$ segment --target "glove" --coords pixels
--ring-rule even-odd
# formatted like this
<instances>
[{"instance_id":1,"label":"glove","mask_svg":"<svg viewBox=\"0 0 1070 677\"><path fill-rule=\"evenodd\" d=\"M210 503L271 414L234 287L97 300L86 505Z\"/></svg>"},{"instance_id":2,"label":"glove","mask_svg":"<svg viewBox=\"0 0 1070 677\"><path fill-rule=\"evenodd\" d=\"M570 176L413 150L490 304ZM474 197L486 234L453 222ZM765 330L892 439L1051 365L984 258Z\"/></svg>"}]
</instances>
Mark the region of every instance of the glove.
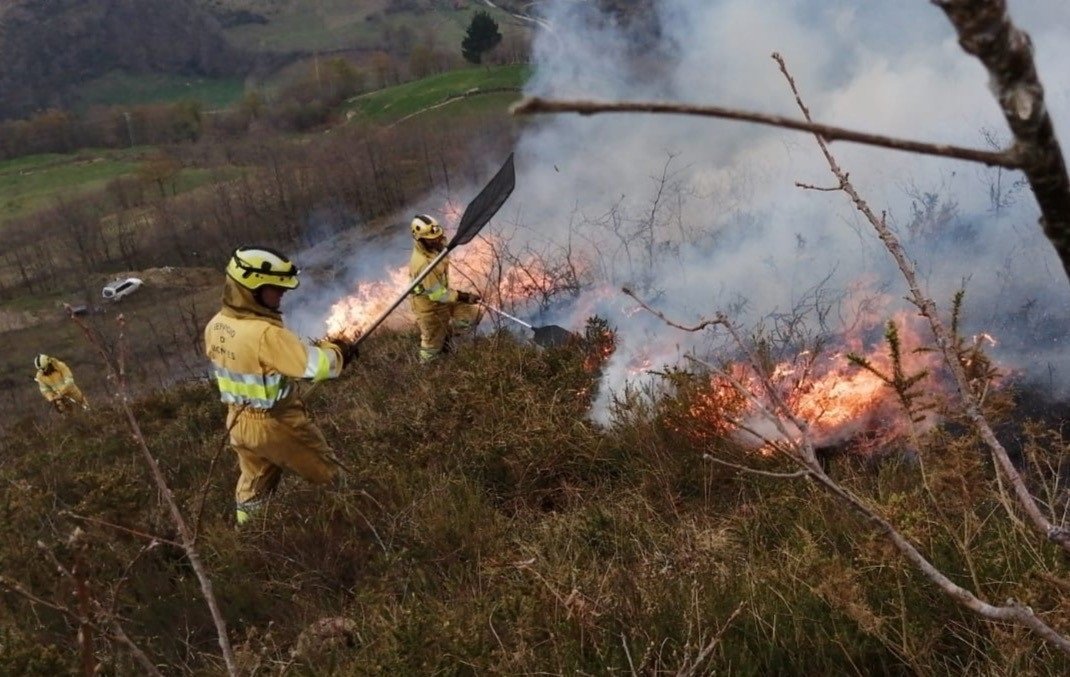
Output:
<instances>
[{"instance_id":1,"label":"glove","mask_svg":"<svg viewBox=\"0 0 1070 677\"><path fill-rule=\"evenodd\" d=\"M457 294L457 300L459 303L476 304L481 301L481 297L479 294L470 292L458 291Z\"/></svg>"},{"instance_id":2,"label":"glove","mask_svg":"<svg viewBox=\"0 0 1070 677\"><path fill-rule=\"evenodd\" d=\"M354 342L351 343L338 341L336 344L341 351L344 368L354 361L359 357L359 352L358 345Z\"/></svg>"}]
</instances>

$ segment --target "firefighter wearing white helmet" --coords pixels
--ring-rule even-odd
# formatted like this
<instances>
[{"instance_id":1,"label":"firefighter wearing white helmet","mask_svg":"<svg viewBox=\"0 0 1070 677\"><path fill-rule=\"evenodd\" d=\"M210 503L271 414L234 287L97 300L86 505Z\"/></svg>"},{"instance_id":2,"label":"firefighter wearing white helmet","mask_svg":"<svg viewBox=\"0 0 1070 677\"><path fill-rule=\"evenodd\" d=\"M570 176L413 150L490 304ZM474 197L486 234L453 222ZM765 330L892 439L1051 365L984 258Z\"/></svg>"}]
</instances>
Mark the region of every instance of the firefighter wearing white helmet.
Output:
<instances>
[{"instance_id":1,"label":"firefighter wearing white helmet","mask_svg":"<svg viewBox=\"0 0 1070 677\"><path fill-rule=\"evenodd\" d=\"M257 246L236 248L227 266L221 308L205 328L205 348L222 401L228 405L227 425L231 444L238 456L240 475L235 492L237 522L242 525L278 485L284 467L315 484L332 482L337 471L331 450L319 428L310 420L294 386L293 379L320 381L336 377L357 357L355 346L338 341L321 341L312 346L284 327L279 307L284 293L299 286L298 269L289 259L273 249Z\"/></svg>"},{"instance_id":2,"label":"firefighter wearing white helmet","mask_svg":"<svg viewBox=\"0 0 1070 677\"><path fill-rule=\"evenodd\" d=\"M88 402L81 391L75 383L72 372L68 366L57 358L44 354L40 354L34 358L34 365L36 369L35 379L42 395L58 412L65 413L74 407L85 409L89 408Z\"/></svg>"},{"instance_id":3,"label":"firefighter wearing white helmet","mask_svg":"<svg viewBox=\"0 0 1070 677\"><path fill-rule=\"evenodd\" d=\"M482 299L478 294L452 289L449 283L449 263L447 256L413 289L411 303L421 334L419 356L420 362L430 362L449 350L449 338L454 331L468 331L477 324L480 316L478 303ZM414 246L410 262L410 279L415 279L443 249L446 243L445 234L437 220L428 215L417 214L411 222L411 230Z\"/></svg>"}]
</instances>

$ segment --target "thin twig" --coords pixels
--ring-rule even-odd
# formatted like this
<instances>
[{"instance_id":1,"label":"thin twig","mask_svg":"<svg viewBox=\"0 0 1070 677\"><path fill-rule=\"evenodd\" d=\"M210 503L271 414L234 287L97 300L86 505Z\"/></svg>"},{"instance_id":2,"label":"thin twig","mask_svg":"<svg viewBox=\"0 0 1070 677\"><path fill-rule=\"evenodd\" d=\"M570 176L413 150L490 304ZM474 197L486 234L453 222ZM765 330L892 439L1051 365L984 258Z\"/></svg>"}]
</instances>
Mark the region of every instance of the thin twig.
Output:
<instances>
[{"instance_id":1,"label":"thin twig","mask_svg":"<svg viewBox=\"0 0 1070 677\"><path fill-rule=\"evenodd\" d=\"M704 454L702 458L705 460L738 470L744 473L779 479L796 479L809 476L812 473L807 469L800 470L792 473L786 473L767 471L733 463L719 459L709 454Z\"/></svg>"},{"instance_id":2,"label":"thin twig","mask_svg":"<svg viewBox=\"0 0 1070 677\"><path fill-rule=\"evenodd\" d=\"M193 528L194 542L198 539L202 522L204 509L206 504L207 492L214 474L214 470L219 458L229 443L230 434L242 414L250 404L244 403L237 411L233 419L224 433L222 441L212 459L204 481L198 493L196 515Z\"/></svg>"},{"instance_id":3,"label":"thin twig","mask_svg":"<svg viewBox=\"0 0 1070 677\"><path fill-rule=\"evenodd\" d=\"M678 677L690 677L696 674L701 665L706 661L709 656L719 643L724 634L734 620L741 612L744 607L746 602L743 600L729 616L695 659L686 669L681 669L677 674Z\"/></svg>"},{"instance_id":4,"label":"thin twig","mask_svg":"<svg viewBox=\"0 0 1070 677\"><path fill-rule=\"evenodd\" d=\"M1056 576L1047 572L1036 572L1035 575L1045 581L1058 587L1066 593L1070 593L1070 581Z\"/></svg>"},{"instance_id":5,"label":"thin twig","mask_svg":"<svg viewBox=\"0 0 1070 677\"><path fill-rule=\"evenodd\" d=\"M585 115L601 113L658 113L700 116L743 121L816 134L829 141L844 141L928 155L953 158L1016 170L1022 166L1022 160L1013 148L1001 151L992 151L901 139L781 116L716 106L707 106L665 102L636 102L626 101L608 102L585 100L551 100L528 96L512 106L510 110L515 115L547 113L579 113Z\"/></svg>"},{"instance_id":6,"label":"thin twig","mask_svg":"<svg viewBox=\"0 0 1070 677\"><path fill-rule=\"evenodd\" d=\"M111 603L108 612L110 616L117 616L117 609L118 603L122 589L128 579L133 568L143 555L158 546L158 542L154 541L143 546L125 567L121 575L112 590L111 599Z\"/></svg>"},{"instance_id":7,"label":"thin twig","mask_svg":"<svg viewBox=\"0 0 1070 677\"><path fill-rule=\"evenodd\" d=\"M151 534L126 527L97 518L80 515L69 511L63 510L59 514L89 523L95 524L117 530L140 538L165 544L180 548L184 547L178 542Z\"/></svg>"},{"instance_id":8,"label":"thin twig","mask_svg":"<svg viewBox=\"0 0 1070 677\"><path fill-rule=\"evenodd\" d=\"M1020 505L1037 530L1070 553L1070 530L1060 525L1055 525L1044 515L1006 451L999 441L980 408L955 349L955 340L940 318L935 303L921 291L915 268L898 239L883 219L878 217L850 183L847 173L839 166L822 137L815 134L815 139L830 168L857 209L872 225L885 247L893 257L909 287L911 300L928 322L944 361L954 379L964 412L1010 483ZM802 100L795 82L789 72L781 55L775 53L771 56L778 64L794 95L796 102L806 119L810 119L810 112Z\"/></svg>"},{"instance_id":9,"label":"thin twig","mask_svg":"<svg viewBox=\"0 0 1070 677\"><path fill-rule=\"evenodd\" d=\"M0 575L0 585L21 596L31 602L59 612L73 620L82 623L89 624L105 636L110 636L106 631L90 619L67 607L44 599L34 594L17 582L5 576Z\"/></svg>"},{"instance_id":10,"label":"thin twig","mask_svg":"<svg viewBox=\"0 0 1070 677\"><path fill-rule=\"evenodd\" d=\"M117 619L113 617L109 620L114 633L109 633L106 628L69 608L46 600L32 593L16 581L0 575L0 585L28 600L32 603L54 610L75 621L93 628L97 631L98 635L127 648L146 672L156 677L162 677L157 669L142 650L132 641L122 628Z\"/></svg>"},{"instance_id":11,"label":"thin twig","mask_svg":"<svg viewBox=\"0 0 1070 677\"><path fill-rule=\"evenodd\" d=\"M234 677L239 673L226 628L226 623L212 588L212 584L195 543L193 533L182 514L160 466L149 449L139 424L131 408L129 394L124 377L111 361L101 340L82 319L72 314L71 319L80 327L89 341L97 350L104 360L106 367L116 384L116 399L119 404L157 487L169 510L171 517L181 536L183 549L190 564L194 571L217 632L217 638L228 674ZM120 314L116 319L120 329L119 341L123 338L124 317Z\"/></svg>"},{"instance_id":12,"label":"thin twig","mask_svg":"<svg viewBox=\"0 0 1070 677\"><path fill-rule=\"evenodd\" d=\"M622 287L621 291L632 298L644 309L657 317L670 326L689 332L695 332L700 331L710 326L722 325L726 323L727 319L724 315L720 314L712 320L703 320L699 324L692 326L687 326L676 323L665 316L662 312L655 309L650 306L636 295L629 287Z\"/></svg>"},{"instance_id":13,"label":"thin twig","mask_svg":"<svg viewBox=\"0 0 1070 677\"><path fill-rule=\"evenodd\" d=\"M627 642L627 640L623 632L620 635L621 642L627 659L631 675L634 677L638 677L638 676Z\"/></svg>"},{"instance_id":14,"label":"thin twig","mask_svg":"<svg viewBox=\"0 0 1070 677\"><path fill-rule=\"evenodd\" d=\"M797 181L794 186L804 189L823 192L836 192L843 189L843 185L832 187L821 187Z\"/></svg>"}]
</instances>

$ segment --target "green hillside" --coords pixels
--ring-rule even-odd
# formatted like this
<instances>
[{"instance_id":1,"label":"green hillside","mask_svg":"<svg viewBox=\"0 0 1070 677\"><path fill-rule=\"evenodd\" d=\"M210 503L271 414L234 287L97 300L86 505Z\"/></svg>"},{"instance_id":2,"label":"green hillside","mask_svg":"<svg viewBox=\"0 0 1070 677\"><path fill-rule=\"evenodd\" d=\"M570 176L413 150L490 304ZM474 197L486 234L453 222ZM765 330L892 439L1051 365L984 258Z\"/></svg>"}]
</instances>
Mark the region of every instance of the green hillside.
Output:
<instances>
[{"instance_id":1,"label":"green hillside","mask_svg":"<svg viewBox=\"0 0 1070 677\"><path fill-rule=\"evenodd\" d=\"M132 75L119 72L113 72L79 86L77 90L80 106L84 108L94 105L137 105L151 103L190 100L200 101L205 109L213 109L225 107L240 99L244 90L242 78L214 78L161 74Z\"/></svg>"},{"instance_id":2,"label":"green hillside","mask_svg":"<svg viewBox=\"0 0 1070 677\"><path fill-rule=\"evenodd\" d=\"M519 91L530 75L530 65L508 65L506 66L473 68L450 72L387 88L359 96L347 102L346 108L354 113L358 119L383 124L388 124L475 90L517 89L516 93L506 92L485 95L494 103L486 104L480 96L449 104L448 108L467 110L471 107L489 106L504 109L513 101L520 98Z\"/></svg>"},{"instance_id":3,"label":"green hillside","mask_svg":"<svg viewBox=\"0 0 1070 677\"><path fill-rule=\"evenodd\" d=\"M466 29L476 11L487 11L502 27L503 33L525 32L529 29L505 12L490 7L481 2L463 1L460 9L455 9L453 2L374 0L356 3L345 0L318 0L314 3L283 0L279 2L253 1L231 4L242 7L266 19L227 28L225 32L235 45L249 50L275 52L326 50L368 50L402 47L405 40L411 44L417 40L441 48L454 48L457 52Z\"/></svg>"},{"instance_id":4,"label":"green hillside","mask_svg":"<svg viewBox=\"0 0 1070 677\"><path fill-rule=\"evenodd\" d=\"M0 162L0 223L28 215L48 207L59 197L68 199L99 193L114 179L135 174L141 163L151 152L151 148L139 147L126 150L87 150L69 155L49 154L29 156ZM211 171L193 168L179 170L169 184L175 193L180 193L204 184L211 179Z\"/></svg>"},{"instance_id":5,"label":"green hillside","mask_svg":"<svg viewBox=\"0 0 1070 677\"><path fill-rule=\"evenodd\" d=\"M133 172L138 166L131 153L123 151L102 151L98 152L82 152L72 156L54 154L31 156L0 162L0 222L29 214L45 206L58 195L69 197L102 189L112 179Z\"/></svg>"}]
</instances>

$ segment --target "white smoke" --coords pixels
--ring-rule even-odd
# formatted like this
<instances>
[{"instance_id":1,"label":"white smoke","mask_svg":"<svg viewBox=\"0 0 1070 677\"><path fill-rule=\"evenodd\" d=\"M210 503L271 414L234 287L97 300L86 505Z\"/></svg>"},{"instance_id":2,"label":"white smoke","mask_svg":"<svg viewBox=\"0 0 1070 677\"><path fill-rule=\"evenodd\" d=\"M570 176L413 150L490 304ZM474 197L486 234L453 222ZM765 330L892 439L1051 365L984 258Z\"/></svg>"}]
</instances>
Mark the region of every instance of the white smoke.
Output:
<instances>
[{"instance_id":1,"label":"white smoke","mask_svg":"<svg viewBox=\"0 0 1070 677\"><path fill-rule=\"evenodd\" d=\"M544 319L578 324L586 313L597 312L618 329L618 349L607 366L594 418L606 421L610 394L644 378L636 370L676 362L704 336L672 329L645 313L629 313L635 304L616 290L627 283L684 324L735 307L734 318L744 323L791 308L819 283L841 291L863 275L873 275L899 297L906 289L873 234L841 194L798 190L795 180L826 187L834 182L811 136L735 122L675 116L565 114L534 119L518 146L518 185L510 203L521 207L531 231L549 243L586 243L596 276L615 291L584 298ZM1009 137L981 65L962 51L944 14L928 2L861 3L845 0L657 0L659 39L636 55L634 36L588 3L556 0L544 4L545 16L555 28L535 39L535 72L527 92L542 97L617 100L653 99L715 104L800 117L792 96L770 53L783 54L816 120L862 130L984 148L983 129L1003 143ZM846 144L832 148L860 192L906 236L914 212L929 192L957 206L957 217L925 237L907 238L908 254L917 261L929 293L945 305L965 279L970 325L1021 336L997 359L1054 373L1061 384L1070 374L1054 322L1070 316L1070 295L1061 265L1037 225L1038 210L1029 189L1014 185L1022 176L961 162ZM1063 67L1070 55L1070 5L1057 0L1011 2L1012 17L1032 36L1050 107L1062 139L1070 139L1070 72ZM989 192L997 181L1005 198L997 211ZM663 201L652 207L660 186Z\"/></svg>"},{"instance_id":2,"label":"white smoke","mask_svg":"<svg viewBox=\"0 0 1070 677\"><path fill-rule=\"evenodd\" d=\"M816 293L848 296L861 280L899 300L906 290L887 253L842 194L799 190L794 182L831 187L833 180L812 136L742 123L680 116L567 114L529 118L517 146L517 189L488 231L508 229L514 245L570 252L591 285L582 295L528 318L539 324L558 323L577 331L592 314L606 318L618 333L618 348L606 366L593 418L608 421L611 398L630 384L642 389L657 379L645 370L679 362L687 352L708 349L712 334L680 331L641 311L619 289L625 284L679 322L690 325L721 310L743 325L795 308ZM866 3L844 0L654 0L657 39L639 42L635 32L598 12L593 2L550 0L540 6L554 29L538 33L534 45L535 68L526 93L545 97L614 100L662 100L727 106L800 117L793 98L770 53L782 53L816 121L914 139L985 148L985 136L1004 144L1009 136L980 64L962 51L944 14L928 2ZM1045 377L1058 395L1070 390L1070 363L1060 342L1070 326L1070 294L1063 268L1039 229L1035 201L1020 175L967 163L837 142L832 149L860 192L900 232L929 293L946 309L953 294L965 281L967 331L992 331L1002 342L994 356L1003 364ZM300 256L299 263L322 272L307 283L299 305L288 305L287 322L311 336L320 334L328 307L360 281L381 279L408 259L409 239L401 226L378 241L335 239ZM1011 15L1032 37L1048 103L1062 139L1070 137L1070 7L1063 0L1012 0ZM417 211L437 212L448 196L431 196L394 219L401 225ZM928 206L935 216L949 204L951 219L915 219ZM448 197L475 195L478 185ZM998 210L990 189L998 185Z\"/></svg>"}]
</instances>

